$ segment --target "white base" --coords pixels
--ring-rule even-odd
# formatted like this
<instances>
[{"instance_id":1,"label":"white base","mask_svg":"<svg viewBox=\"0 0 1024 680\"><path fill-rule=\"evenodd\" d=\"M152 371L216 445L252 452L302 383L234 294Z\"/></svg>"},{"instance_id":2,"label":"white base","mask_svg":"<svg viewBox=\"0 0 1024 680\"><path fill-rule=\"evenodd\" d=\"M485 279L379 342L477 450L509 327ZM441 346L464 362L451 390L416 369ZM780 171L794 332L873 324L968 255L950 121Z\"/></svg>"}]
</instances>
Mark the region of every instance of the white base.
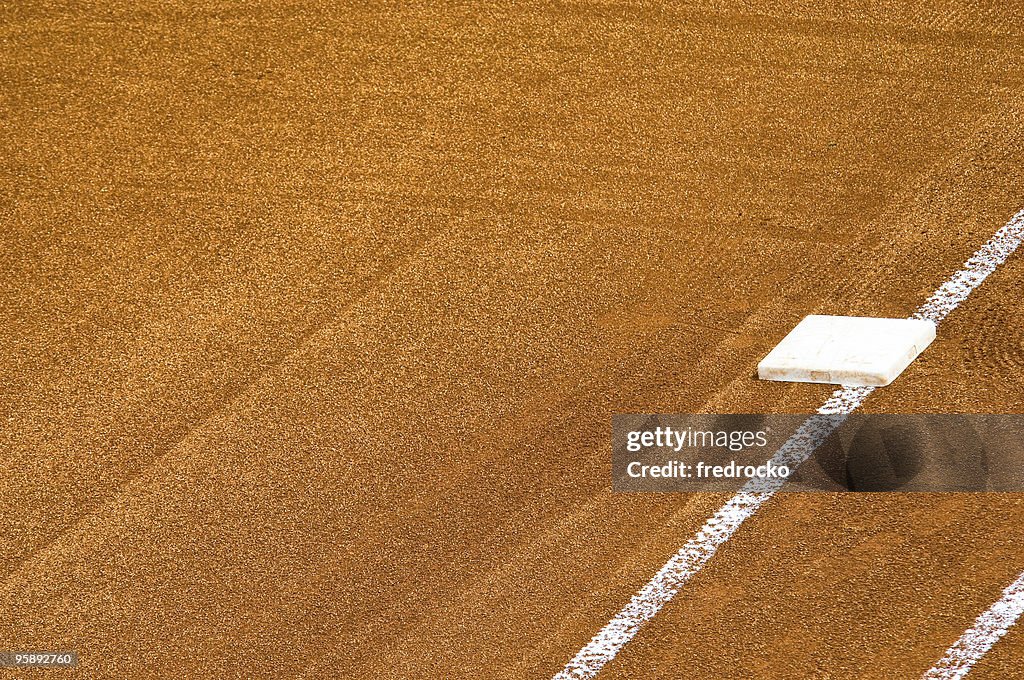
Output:
<instances>
[{"instance_id":1,"label":"white base","mask_svg":"<svg viewBox=\"0 0 1024 680\"><path fill-rule=\"evenodd\" d=\"M935 323L926 320L814 315L808 315L758 364L758 377L767 380L839 384L849 386L881 386L890 384L935 338Z\"/></svg>"}]
</instances>

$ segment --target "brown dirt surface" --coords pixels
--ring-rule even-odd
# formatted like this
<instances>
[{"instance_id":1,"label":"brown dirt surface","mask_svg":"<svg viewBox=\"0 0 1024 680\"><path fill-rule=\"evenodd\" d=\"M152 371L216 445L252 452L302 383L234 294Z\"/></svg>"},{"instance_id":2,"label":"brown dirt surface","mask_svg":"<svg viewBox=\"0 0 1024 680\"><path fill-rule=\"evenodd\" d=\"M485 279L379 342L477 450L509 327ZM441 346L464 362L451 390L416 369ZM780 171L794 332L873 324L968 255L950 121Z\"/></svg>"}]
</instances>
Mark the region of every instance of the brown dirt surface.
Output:
<instances>
[{"instance_id":1,"label":"brown dirt surface","mask_svg":"<svg viewBox=\"0 0 1024 680\"><path fill-rule=\"evenodd\" d=\"M626 412L810 412L830 388L755 381L755 363L806 313L907 315L1024 203L1024 11L1014 3L811 2L609 3L391 3L313 8L299 3L93 3L10 3L0 6L0 442L0 648L79 650L81 665L61 678L319 678L546 677L557 671L720 505L722 496L610 493L609 415ZM1024 495L790 494L771 500L605 670L607 677L917 678L1024 567ZM1024 257L1014 256L941 326L936 343L893 385L874 394L865 412L1024 412ZM971 677L1014 678L1024 654L1024 634L1017 628L993 648Z\"/></svg>"}]
</instances>

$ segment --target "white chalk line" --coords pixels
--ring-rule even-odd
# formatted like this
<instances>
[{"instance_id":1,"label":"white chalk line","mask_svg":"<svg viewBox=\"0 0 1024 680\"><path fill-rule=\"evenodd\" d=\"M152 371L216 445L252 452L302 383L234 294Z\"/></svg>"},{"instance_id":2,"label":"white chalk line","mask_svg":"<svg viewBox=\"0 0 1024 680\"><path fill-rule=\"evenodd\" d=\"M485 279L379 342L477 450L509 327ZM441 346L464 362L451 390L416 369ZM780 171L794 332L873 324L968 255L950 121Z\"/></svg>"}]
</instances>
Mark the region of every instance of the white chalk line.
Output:
<instances>
[{"instance_id":1,"label":"white chalk line","mask_svg":"<svg viewBox=\"0 0 1024 680\"><path fill-rule=\"evenodd\" d=\"M978 660L982 658L995 643L1013 626L1024 611L1024 572L1003 591L1002 597L976 619L973 625L947 650L945 654L923 677L928 680L958 680L966 676Z\"/></svg>"},{"instance_id":2,"label":"white chalk line","mask_svg":"<svg viewBox=\"0 0 1024 680\"><path fill-rule=\"evenodd\" d=\"M581 680L595 677L636 634L643 625L657 614L735 532L749 518L779 490L785 480L751 480L705 522L702 527L556 675L552 680ZM1024 210L1020 210L980 248L914 312L911 318L926 319L938 323L957 307L999 266L1015 251L1024 239ZM851 413L856 410L873 391L873 387L847 387L835 391L831 396L772 457L772 461L794 469L811 455L816 447Z\"/></svg>"}]
</instances>

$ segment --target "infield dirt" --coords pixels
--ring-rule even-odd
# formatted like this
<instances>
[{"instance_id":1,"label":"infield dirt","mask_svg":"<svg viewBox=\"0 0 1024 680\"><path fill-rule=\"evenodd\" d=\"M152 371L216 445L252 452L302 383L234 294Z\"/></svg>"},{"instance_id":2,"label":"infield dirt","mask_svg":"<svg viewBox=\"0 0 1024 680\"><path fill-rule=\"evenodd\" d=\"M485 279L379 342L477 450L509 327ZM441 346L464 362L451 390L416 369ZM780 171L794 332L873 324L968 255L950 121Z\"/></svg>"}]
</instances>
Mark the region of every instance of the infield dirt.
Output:
<instances>
[{"instance_id":1,"label":"infield dirt","mask_svg":"<svg viewBox=\"0 0 1024 680\"><path fill-rule=\"evenodd\" d=\"M821 2L677 4L380 5L372 8L115 2L96 7L18 3L0 8L0 211L0 423L5 472L0 478L0 647L78 650L82 661L70 677L540 677L553 675L719 506L724 496L610 493L610 414L635 412L810 412L826 398L828 386L757 382L755 364L806 313L906 316L1024 203L1023 11L1007 3L940 3L924 12L884 1L849 10ZM790 495L767 504L606 670L607 677L918 677L1024 567L1024 496L1014 495ZM1024 412L1024 258L1015 255L942 325L934 345L895 383L870 397L865 412ZM975 669L976 678L1014 678L1024 649L1021 631L1012 630Z\"/></svg>"}]
</instances>

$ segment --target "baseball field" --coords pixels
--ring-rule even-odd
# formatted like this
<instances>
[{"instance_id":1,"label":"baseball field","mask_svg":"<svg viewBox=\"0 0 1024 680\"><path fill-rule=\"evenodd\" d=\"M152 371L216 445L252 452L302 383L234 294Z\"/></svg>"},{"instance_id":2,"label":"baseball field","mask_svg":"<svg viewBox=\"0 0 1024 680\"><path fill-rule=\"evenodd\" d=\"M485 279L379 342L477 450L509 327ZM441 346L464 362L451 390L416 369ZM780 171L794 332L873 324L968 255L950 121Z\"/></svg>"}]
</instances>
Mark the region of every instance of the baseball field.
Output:
<instances>
[{"instance_id":1,"label":"baseball field","mask_svg":"<svg viewBox=\"0 0 1024 680\"><path fill-rule=\"evenodd\" d=\"M1024 678L1024 579L1024 493L777 493L720 520L736 498L724 493L616 493L611 490L611 416L637 413L816 413L837 387L757 380L756 365L806 314L909 317L950 281L969 292L944 309L933 344L891 385L838 397L861 413L1024 413L1024 248L1024 88L1024 6L1014 2L808 1L431 3L13 2L0 9L0 652L73 650L78 664L45 675L72 678L962 678ZM619 614L652 583L643 611ZM7 667L8 677L39 677L44 671Z\"/></svg>"}]
</instances>

